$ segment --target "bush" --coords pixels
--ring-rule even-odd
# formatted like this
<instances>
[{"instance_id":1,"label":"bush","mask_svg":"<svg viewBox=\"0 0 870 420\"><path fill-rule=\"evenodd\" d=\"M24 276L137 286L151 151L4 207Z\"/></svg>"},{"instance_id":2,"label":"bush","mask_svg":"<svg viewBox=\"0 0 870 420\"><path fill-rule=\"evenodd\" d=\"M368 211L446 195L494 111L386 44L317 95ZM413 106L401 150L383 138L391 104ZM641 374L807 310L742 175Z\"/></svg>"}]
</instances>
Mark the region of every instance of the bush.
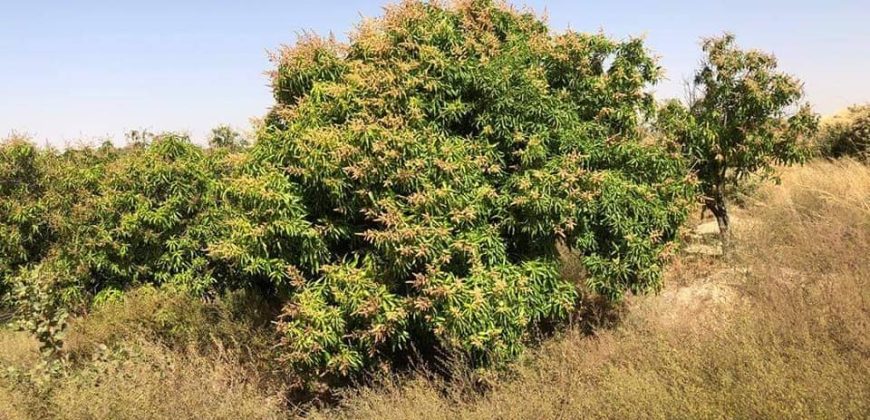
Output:
<instances>
[{"instance_id":1,"label":"bush","mask_svg":"<svg viewBox=\"0 0 870 420\"><path fill-rule=\"evenodd\" d=\"M100 194L86 220L80 223L80 236L87 239L69 256L88 271L88 278L95 289L123 289L131 285L147 283L172 284L201 294L215 286L219 275L213 267L209 267L204 248L211 235L210 211L214 206L214 199L210 194L214 189L215 177L200 149L189 142L188 138L169 134L158 136L148 147L125 154L106 166L105 176L100 186Z\"/></svg>"},{"instance_id":2,"label":"bush","mask_svg":"<svg viewBox=\"0 0 870 420\"><path fill-rule=\"evenodd\" d=\"M170 284L200 295L217 290L223 266L208 265L206 255L207 241L214 225L209 217L214 214L218 201L206 195L214 191L217 167L184 136L159 135L152 142L119 149L106 145L97 149L73 149L60 154L53 150L39 150L23 140L10 141L3 148L4 172L18 170L4 177L3 195L10 198L0 205L0 228L11 233L3 237L2 278L8 289L4 297L14 303L23 326L37 334L52 356L60 346L66 313L84 311L94 299L98 301L133 286L144 284Z\"/></svg>"},{"instance_id":3,"label":"bush","mask_svg":"<svg viewBox=\"0 0 870 420\"><path fill-rule=\"evenodd\" d=\"M852 106L845 112L827 120L823 120L817 143L820 155L830 158L839 158L848 156L865 161L870 161L870 104Z\"/></svg>"},{"instance_id":4,"label":"bush","mask_svg":"<svg viewBox=\"0 0 870 420\"><path fill-rule=\"evenodd\" d=\"M570 32L554 36L538 18L484 1L458 2L451 6L408 0L387 10L385 17L364 22L346 45L308 35L276 55L277 68L272 75L276 104L250 153L263 166L283 172L284 190L296 190L307 210L306 218L329 251L327 260L297 282L279 326L288 360L301 370L318 375L353 373L410 348L460 351L479 364L497 363L517 356L532 331L544 322L562 320L576 303L576 285L559 278L557 244L564 243L581 256L590 289L612 298L659 289L661 269L694 192L682 160L655 146L642 144L637 131L654 104L645 88L657 81L660 71L639 40L615 41L603 36Z\"/></svg>"},{"instance_id":5,"label":"bush","mask_svg":"<svg viewBox=\"0 0 870 420\"><path fill-rule=\"evenodd\" d=\"M387 375L382 382L352 390L337 408L314 409L307 417L314 419L505 419L580 417L591 419L638 418L861 418L870 408L870 336L866 333L870 310L870 266L865 262L870 250L870 217L865 201L870 191L870 167L847 160L832 163L818 162L783 170L781 186L765 185L754 195L753 224L734 225L735 249L732 260L704 261L697 267L691 255L674 264L666 279L686 283L677 288L672 281L660 296L634 299L619 328L597 331L594 339L574 330L546 342L512 372L492 382L485 393L475 392L477 384L460 374L448 381L427 374Z\"/></svg>"},{"instance_id":6,"label":"bush","mask_svg":"<svg viewBox=\"0 0 870 420\"><path fill-rule=\"evenodd\" d=\"M23 137L14 136L0 143L0 298L3 298L10 287L10 276L21 266L36 259L45 249L45 243L49 234L45 216L45 208L38 199L44 188L41 172L39 151ZM4 303L0 299L0 308Z\"/></svg>"}]
</instances>

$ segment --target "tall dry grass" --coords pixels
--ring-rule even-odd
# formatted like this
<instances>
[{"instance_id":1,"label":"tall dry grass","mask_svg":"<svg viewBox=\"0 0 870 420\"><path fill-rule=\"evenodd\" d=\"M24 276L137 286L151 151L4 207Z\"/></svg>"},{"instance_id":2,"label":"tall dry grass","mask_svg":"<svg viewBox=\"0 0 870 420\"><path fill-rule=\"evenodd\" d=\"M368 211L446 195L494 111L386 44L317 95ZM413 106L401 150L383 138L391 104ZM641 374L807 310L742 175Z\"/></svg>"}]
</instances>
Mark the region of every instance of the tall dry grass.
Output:
<instances>
[{"instance_id":1,"label":"tall dry grass","mask_svg":"<svg viewBox=\"0 0 870 420\"><path fill-rule=\"evenodd\" d=\"M232 357L199 354L194 348L188 351L170 351L163 347L148 342L129 347L122 358L96 361L65 380L51 394L51 403L58 418L75 419L275 419L286 416L283 398L280 392L267 392L257 374Z\"/></svg>"},{"instance_id":2,"label":"tall dry grass","mask_svg":"<svg viewBox=\"0 0 870 420\"><path fill-rule=\"evenodd\" d=\"M48 375L40 361L38 344L27 334L0 328L0 420L56 418L61 419L272 419L289 417L286 392L280 377L271 369L269 337L262 327L258 310L268 311L268 305L252 301L244 296L227 296L219 302L206 303L169 290L145 288L130 292L121 300L104 305L87 316L73 320L66 341L64 367L57 375Z\"/></svg>"},{"instance_id":3,"label":"tall dry grass","mask_svg":"<svg viewBox=\"0 0 870 420\"><path fill-rule=\"evenodd\" d=\"M227 419L272 419L285 418L287 413L282 391L270 392L257 375L231 356L203 355L193 348L185 351L173 350L150 342L126 343L119 353L99 355L92 361L69 370L63 376L38 383L0 380L0 419L200 419L204 418ZM22 348L11 350L4 347L3 353L18 352L31 355L36 349ZM7 335L1 338L0 345L20 340ZM24 369L24 376L41 374Z\"/></svg>"},{"instance_id":4,"label":"tall dry grass","mask_svg":"<svg viewBox=\"0 0 870 420\"><path fill-rule=\"evenodd\" d=\"M685 256L668 275L684 277L660 295L635 300L622 326L614 330L600 331L592 338L572 331L551 341L517 367L511 377L495 383L482 395L467 391L475 385L461 380L446 382L421 374L406 378L390 378L381 384L352 392L340 408L312 412L314 418L687 418L866 418L870 413L870 288L870 168L851 161L815 162L807 166L783 170L782 185L761 187L745 211L739 211L734 251L726 261L698 260Z\"/></svg>"}]
</instances>

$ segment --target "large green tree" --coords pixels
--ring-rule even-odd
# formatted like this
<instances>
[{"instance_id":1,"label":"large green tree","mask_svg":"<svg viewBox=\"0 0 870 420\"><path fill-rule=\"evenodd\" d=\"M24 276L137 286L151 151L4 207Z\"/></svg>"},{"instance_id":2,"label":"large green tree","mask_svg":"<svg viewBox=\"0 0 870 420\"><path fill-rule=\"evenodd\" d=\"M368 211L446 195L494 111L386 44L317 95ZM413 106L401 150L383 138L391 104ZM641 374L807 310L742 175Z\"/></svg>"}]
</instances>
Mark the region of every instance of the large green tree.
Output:
<instances>
[{"instance_id":1,"label":"large green tree","mask_svg":"<svg viewBox=\"0 0 870 420\"><path fill-rule=\"evenodd\" d=\"M347 44L308 35L277 54L273 82L276 104L250 153L264 165L280 169L288 186L296 186L309 212L305 218L322 234L330 256L307 281L299 280L280 324L288 361L317 373L352 373L385 354L433 342L443 348L462 351L478 361L493 362L516 356L529 334L540 322L563 318L576 302L576 285L559 277L557 244L563 243L578 254L587 272L587 288L615 299L629 292L641 293L659 288L661 270L694 191L681 158L640 140L638 129L655 104L646 89L659 79L660 69L639 40L616 41L599 34L565 33L554 36L538 17L501 6L497 2L475 0L450 3L407 1L387 9L385 16L365 21ZM296 269L284 271L288 277L299 277Z\"/></svg>"},{"instance_id":2,"label":"large green tree","mask_svg":"<svg viewBox=\"0 0 870 420\"><path fill-rule=\"evenodd\" d=\"M666 103L659 116L660 126L674 138L691 165L699 180L705 207L715 215L722 235L727 234L730 222L726 204L725 187L729 184L738 184L751 175L770 176L773 165L801 162L809 155L808 139L817 126L818 118L803 100L802 83L793 76L780 72L774 56L757 50L744 50L736 46L734 35L726 34L722 36L705 39L702 44L705 57L691 84L691 90L686 105L675 100Z\"/></svg>"}]
</instances>

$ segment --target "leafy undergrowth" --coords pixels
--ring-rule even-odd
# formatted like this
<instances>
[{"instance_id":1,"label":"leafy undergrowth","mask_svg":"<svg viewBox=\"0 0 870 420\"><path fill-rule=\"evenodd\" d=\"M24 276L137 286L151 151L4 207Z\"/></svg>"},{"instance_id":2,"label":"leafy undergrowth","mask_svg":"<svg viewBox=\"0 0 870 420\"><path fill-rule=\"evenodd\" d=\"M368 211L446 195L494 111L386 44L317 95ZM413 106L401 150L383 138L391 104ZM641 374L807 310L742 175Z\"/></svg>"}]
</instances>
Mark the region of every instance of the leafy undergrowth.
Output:
<instances>
[{"instance_id":1,"label":"leafy undergrowth","mask_svg":"<svg viewBox=\"0 0 870 420\"><path fill-rule=\"evenodd\" d=\"M756 190L735 218L733 250L726 258L682 256L668 268L665 290L658 295L632 299L618 327L598 329L591 337L577 327L547 341L515 365L511 372L491 379L460 368L450 379L424 372L401 376L385 375L371 385L346 391L339 405L327 408L297 407L286 392L287 377L274 365L269 344L271 308L268 302L253 302L240 295L205 303L158 290L139 290L72 323L66 342L67 366L52 378L40 364L37 343L24 334L0 328L0 418L283 418L304 414L317 418L486 418L787 417L861 418L870 411L870 287L870 267L865 256L870 254L870 168L851 161L815 162L804 167L783 170L783 184Z\"/></svg>"}]
</instances>

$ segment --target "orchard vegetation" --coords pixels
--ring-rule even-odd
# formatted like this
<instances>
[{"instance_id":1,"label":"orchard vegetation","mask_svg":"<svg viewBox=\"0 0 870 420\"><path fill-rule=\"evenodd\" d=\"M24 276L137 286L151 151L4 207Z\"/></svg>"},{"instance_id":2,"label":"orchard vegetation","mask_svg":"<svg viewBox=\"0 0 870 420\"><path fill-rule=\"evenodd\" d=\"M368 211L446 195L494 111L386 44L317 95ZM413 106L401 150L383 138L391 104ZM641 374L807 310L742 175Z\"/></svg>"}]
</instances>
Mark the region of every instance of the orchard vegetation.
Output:
<instances>
[{"instance_id":1,"label":"orchard vegetation","mask_svg":"<svg viewBox=\"0 0 870 420\"><path fill-rule=\"evenodd\" d=\"M675 137L676 141L698 178L705 207L713 213L723 234L727 234L730 222L726 205L726 185L738 185L751 175L774 176L773 165L804 162L811 150L808 142L817 127L818 117L812 112L808 103L802 102L803 87L800 81L794 77L778 71L775 56L756 50L743 50L737 47L734 35L726 34L720 37L704 39L702 46L705 57L692 82L687 105L671 100L663 107L660 118L663 129Z\"/></svg>"},{"instance_id":2,"label":"orchard vegetation","mask_svg":"<svg viewBox=\"0 0 870 420\"><path fill-rule=\"evenodd\" d=\"M591 299L613 302L661 290L664 270L679 249L680 233L693 207L702 202L718 219L723 233L729 226L724 187L753 175L771 175L773 165L804 161L817 118L803 102L800 81L778 71L773 55L738 49L731 34L703 41L705 60L695 79L696 93L686 105L675 101L659 106L649 90L664 74L641 39L616 40L602 34L553 33L538 16L486 0L451 2L405 1L387 8L383 16L363 21L345 42L309 34L275 52L270 75L275 104L249 137L223 125L214 129L205 148L194 144L184 134L133 132L123 148L110 145L62 150L39 148L17 135L0 143L0 312L12 312L18 326L38 337L47 365L61 371L79 356L65 340L71 318L84 319L137 295L159 308L155 295L215 303L244 295L257 305L236 305L231 312L194 313L190 319L254 319L268 338L259 348L270 372L286 375L294 390L311 390L416 362L454 359L479 370L504 368L540 336L565 326ZM849 128L831 129L830 154L866 144L865 117ZM172 319L159 320L174 338L188 333ZM567 264L580 275L563 276Z\"/></svg>"},{"instance_id":3,"label":"orchard vegetation","mask_svg":"<svg viewBox=\"0 0 870 420\"><path fill-rule=\"evenodd\" d=\"M822 156L833 159L847 157L851 157L866 162L870 162L870 104L851 106L844 112L822 121L817 143L818 153Z\"/></svg>"}]
</instances>

